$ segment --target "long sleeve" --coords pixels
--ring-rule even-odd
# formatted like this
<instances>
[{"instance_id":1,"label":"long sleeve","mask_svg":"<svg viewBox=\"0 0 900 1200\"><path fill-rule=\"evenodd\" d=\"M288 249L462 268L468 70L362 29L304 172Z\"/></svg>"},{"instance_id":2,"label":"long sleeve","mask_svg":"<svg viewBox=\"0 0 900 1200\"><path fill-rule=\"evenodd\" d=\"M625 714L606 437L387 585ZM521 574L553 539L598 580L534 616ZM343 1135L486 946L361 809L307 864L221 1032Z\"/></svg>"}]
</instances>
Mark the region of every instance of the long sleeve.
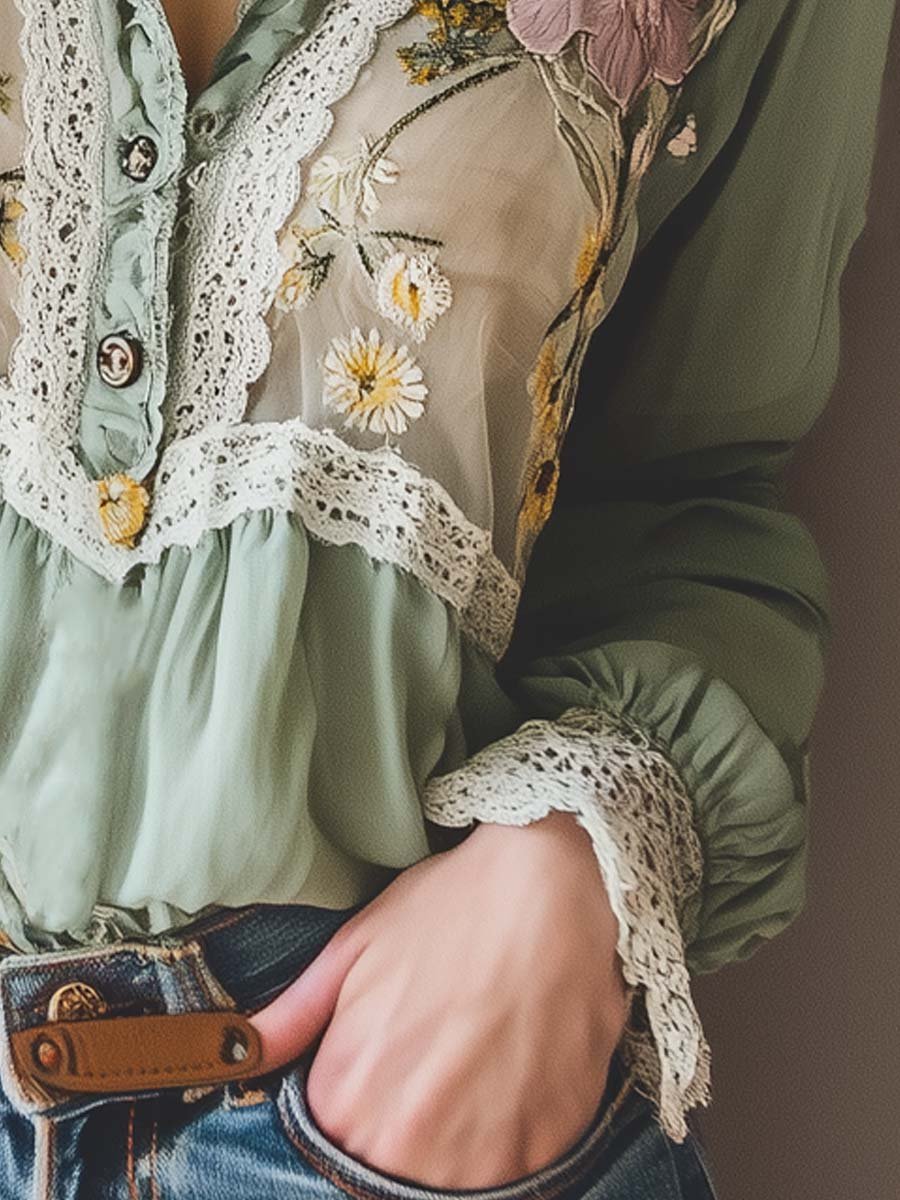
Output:
<instances>
[{"instance_id":1,"label":"long sleeve","mask_svg":"<svg viewBox=\"0 0 900 1200\"><path fill-rule=\"evenodd\" d=\"M685 80L670 133L642 183L636 254L616 305L593 335L562 457L556 504L531 556L513 642L501 666L501 678L521 722L508 736L481 745L473 724L467 761L429 784L425 808L436 822L461 825L474 819L524 823L557 808L572 810L591 834L620 930L619 949L627 979L637 990L626 1045L671 1137L684 1137L686 1110L710 1099L710 1054L690 992L690 976L746 957L788 925L804 908L810 791L809 737L822 687L829 626L828 574L810 530L786 505L784 468L828 401L836 376L839 348L839 284L851 247L863 227L893 0L874 0L862 15L839 0L744 0L722 42Z\"/></svg>"}]
</instances>

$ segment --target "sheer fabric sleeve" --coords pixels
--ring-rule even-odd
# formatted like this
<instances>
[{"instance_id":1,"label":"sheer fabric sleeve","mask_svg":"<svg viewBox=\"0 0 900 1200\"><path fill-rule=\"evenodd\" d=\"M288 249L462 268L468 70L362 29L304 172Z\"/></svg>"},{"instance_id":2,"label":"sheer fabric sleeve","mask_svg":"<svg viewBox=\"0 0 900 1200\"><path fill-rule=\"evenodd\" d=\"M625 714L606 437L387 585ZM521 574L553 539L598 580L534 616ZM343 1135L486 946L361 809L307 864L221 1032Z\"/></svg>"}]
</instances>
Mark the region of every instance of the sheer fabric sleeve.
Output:
<instances>
[{"instance_id":1,"label":"sheer fabric sleeve","mask_svg":"<svg viewBox=\"0 0 900 1200\"><path fill-rule=\"evenodd\" d=\"M710 1100L710 1051L691 995L690 976L745 958L791 923L805 904L810 733L822 685L829 624L827 573L814 540L802 520L785 506L783 468L828 401L838 364L839 282L852 244L863 227L892 3L880 0L861 23L839 0L800 0L797 4L741 4L720 43L685 79L673 118L637 199L640 230L630 271L616 304L592 337L561 462L556 503L531 555L515 634L500 674L523 719L509 736L478 746L460 767L430 780L425 809L438 824L463 825L473 820L525 823L556 809L571 811L589 832L619 926L619 951L635 1002L624 1045L671 1138L683 1140L688 1109Z\"/></svg>"}]
</instances>

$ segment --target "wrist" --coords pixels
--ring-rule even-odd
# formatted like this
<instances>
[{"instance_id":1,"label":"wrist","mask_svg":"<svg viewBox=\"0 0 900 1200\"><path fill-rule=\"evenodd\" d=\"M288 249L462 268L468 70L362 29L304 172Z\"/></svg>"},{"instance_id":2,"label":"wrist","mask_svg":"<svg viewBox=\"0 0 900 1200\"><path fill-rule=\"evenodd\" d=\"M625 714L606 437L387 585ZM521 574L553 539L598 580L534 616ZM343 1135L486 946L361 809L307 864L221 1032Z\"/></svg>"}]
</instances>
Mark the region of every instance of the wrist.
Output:
<instances>
[{"instance_id":1,"label":"wrist","mask_svg":"<svg viewBox=\"0 0 900 1200\"><path fill-rule=\"evenodd\" d=\"M494 868L508 861L514 873L530 872L542 887L552 887L562 904L569 898L595 936L600 931L606 944L615 949L619 934L618 921L612 908L603 874L590 836L574 813L557 810L540 819L521 825L480 822L465 841L489 858ZM615 965L623 989L627 986L616 954Z\"/></svg>"}]
</instances>

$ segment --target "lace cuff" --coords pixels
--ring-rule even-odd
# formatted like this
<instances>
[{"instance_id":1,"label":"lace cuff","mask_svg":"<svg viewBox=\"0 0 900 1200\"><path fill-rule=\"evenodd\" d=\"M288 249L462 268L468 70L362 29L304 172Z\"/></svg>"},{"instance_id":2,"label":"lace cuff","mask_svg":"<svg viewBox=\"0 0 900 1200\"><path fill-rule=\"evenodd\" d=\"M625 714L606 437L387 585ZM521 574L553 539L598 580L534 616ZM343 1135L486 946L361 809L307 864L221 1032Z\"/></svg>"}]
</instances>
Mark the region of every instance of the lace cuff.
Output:
<instances>
[{"instance_id":1,"label":"lace cuff","mask_svg":"<svg viewBox=\"0 0 900 1200\"><path fill-rule=\"evenodd\" d=\"M635 1073L638 1089L655 1103L666 1134L681 1143L688 1132L684 1114L696 1104L709 1104L710 1051L691 994L682 932L695 913L702 881L702 849L692 822L692 800L670 759L636 723L598 708L571 707L555 721L536 719L525 722L511 735L486 746L457 770L430 779L423 792L423 814L438 825L463 826L475 820L523 826L558 810L572 811L590 836L619 927L618 948L626 981L636 989L631 1016L620 1049Z\"/></svg>"}]
</instances>

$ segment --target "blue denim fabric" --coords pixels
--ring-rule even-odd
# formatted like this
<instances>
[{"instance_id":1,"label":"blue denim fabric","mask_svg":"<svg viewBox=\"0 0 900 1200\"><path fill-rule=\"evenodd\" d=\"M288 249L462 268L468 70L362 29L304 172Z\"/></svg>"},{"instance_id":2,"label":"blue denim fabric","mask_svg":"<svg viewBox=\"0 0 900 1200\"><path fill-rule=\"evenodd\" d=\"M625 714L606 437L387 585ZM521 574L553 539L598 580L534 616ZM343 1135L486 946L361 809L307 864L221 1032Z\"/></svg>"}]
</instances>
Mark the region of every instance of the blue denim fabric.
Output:
<instances>
[{"instance_id":1,"label":"blue denim fabric","mask_svg":"<svg viewBox=\"0 0 900 1200\"><path fill-rule=\"evenodd\" d=\"M12 1069L8 1034L46 1021L48 999L62 983L79 980L94 987L108 1004L108 1013L175 1012L227 1008L256 1011L297 976L357 907L338 911L302 905L257 906L220 913L153 942L125 942L100 949L6 956L0 963L0 1200L292 1200L340 1200L348 1195L361 1200L575 1200L716 1200L700 1145L694 1134L678 1145L664 1134L648 1101L633 1088L620 1057L614 1059L606 1092L589 1129L557 1161L512 1184L480 1190L440 1190L386 1175L345 1154L314 1122L305 1100L305 1078L314 1050L276 1073L215 1088L171 1089L77 1099L42 1107L23 1093Z\"/></svg>"}]
</instances>

